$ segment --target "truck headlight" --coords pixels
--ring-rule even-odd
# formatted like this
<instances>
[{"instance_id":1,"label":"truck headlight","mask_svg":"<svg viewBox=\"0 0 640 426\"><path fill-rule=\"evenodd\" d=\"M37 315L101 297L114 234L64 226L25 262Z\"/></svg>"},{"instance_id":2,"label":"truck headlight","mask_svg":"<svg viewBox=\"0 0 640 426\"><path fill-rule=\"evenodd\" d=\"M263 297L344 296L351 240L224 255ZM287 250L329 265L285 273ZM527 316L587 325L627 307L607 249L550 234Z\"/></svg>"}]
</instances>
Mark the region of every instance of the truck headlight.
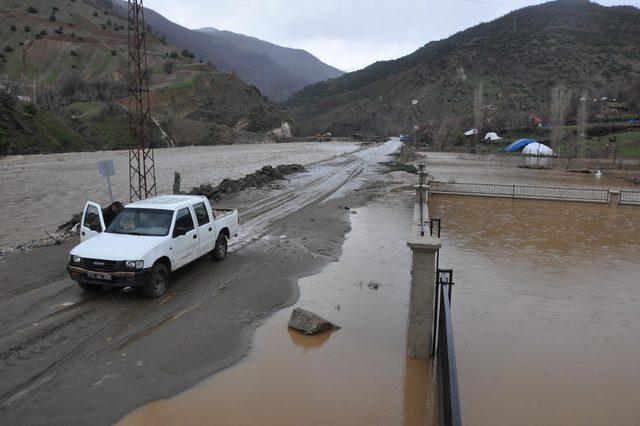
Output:
<instances>
[{"instance_id":1,"label":"truck headlight","mask_svg":"<svg viewBox=\"0 0 640 426\"><path fill-rule=\"evenodd\" d=\"M125 262L125 266L130 269L142 269L144 266L144 261L142 260L130 260Z\"/></svg>"},{"instance_id":2,"label":"truck headlight","mask_svg":"<svg viewBox=\"0 0 640 426\"><path fill-rule=\"evenodd\" d=\"M80 256L74 255L70 255L70 263L73 263L78 264L82 262L82 258Z\"/></svg>"}]
</instances>

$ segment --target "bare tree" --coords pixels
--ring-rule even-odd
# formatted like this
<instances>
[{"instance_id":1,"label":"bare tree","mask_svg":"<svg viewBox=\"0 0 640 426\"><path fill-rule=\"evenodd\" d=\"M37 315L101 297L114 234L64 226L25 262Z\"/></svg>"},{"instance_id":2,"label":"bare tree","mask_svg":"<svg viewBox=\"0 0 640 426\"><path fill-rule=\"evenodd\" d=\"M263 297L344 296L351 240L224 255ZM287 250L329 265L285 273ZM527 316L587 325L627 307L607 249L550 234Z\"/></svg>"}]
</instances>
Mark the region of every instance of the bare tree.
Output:
<instances>
[{"instance_id":1,"label":"bare tree","mask_svg":"<svg viewBox=\"0 0 640 426\"><path fill-rule=\"evenodd\" d=\"M580 144L583 143L586 138L589 118L588 105L589 105L588 101L589 95L587 91L584 90L579 102L578 114L577 133L577 138L575 152L575 157L578 158Z\"/></svg>"},{"instance_id":2,"label":"bare tree","mask_svg":"<svg viewBox=\"0 0 640 426\"><path fill-rule=\"evenodd\" d=\"M560 84L552 89L551 96L551 122L552 126L551 133L551 140L552 148L559 154L561 141L563 137L563 130L562 128L565 124L565 120L571 97L571 92L564 84Z\"/></svg>"},{"instance_id":3,"label":"bare tree","mask_svg":"<svg viewBox=\"0 0 640 426\"><path fill-rule=\"evenodd\" d=\"M475 138L476 146L479 138L479 133L482 131L484 119L484 92L483 83L484 82L480 81L474 93L474 104L473 108L474 118L474 127L477 131Z\"/></svg>"}]
</instances>

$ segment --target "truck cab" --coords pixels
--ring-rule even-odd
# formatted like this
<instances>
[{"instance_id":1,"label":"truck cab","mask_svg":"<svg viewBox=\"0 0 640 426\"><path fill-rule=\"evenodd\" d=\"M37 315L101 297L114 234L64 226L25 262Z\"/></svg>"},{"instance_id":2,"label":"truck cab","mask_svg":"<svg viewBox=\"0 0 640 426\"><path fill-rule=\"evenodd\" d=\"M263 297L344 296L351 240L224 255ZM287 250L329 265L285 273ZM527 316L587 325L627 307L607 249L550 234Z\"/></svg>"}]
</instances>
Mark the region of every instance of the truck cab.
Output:
<instances>
[{"instance_id":1,"label":"truck cab","mask_svg":"<svg viewBox=\"0 0 640 426\"><path fill-rule=\"evenodd\" d=\"M110 223L106 223L101 205L90 201L86 203L80 224L80 235L81 243L71 250L67 268L70 275L85 291L94 291L104 286L117 287L138 287L146 297L160 297L166 292L172 272L205 255L210 255L215 260L222 260L226 257L228 240L238 234L239 222L237 209L213 209L208 199L202 196L165 195L127 204Z\"/></svg>"}]
</instances>

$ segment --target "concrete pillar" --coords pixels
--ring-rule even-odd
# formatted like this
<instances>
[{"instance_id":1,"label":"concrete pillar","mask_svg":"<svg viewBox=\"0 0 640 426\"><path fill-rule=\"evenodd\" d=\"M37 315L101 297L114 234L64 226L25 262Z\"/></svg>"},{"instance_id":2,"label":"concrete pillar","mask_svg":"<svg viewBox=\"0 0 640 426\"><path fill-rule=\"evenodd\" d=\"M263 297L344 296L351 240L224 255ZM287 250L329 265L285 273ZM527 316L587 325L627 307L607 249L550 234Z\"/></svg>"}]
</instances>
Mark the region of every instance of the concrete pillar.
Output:
<instances>
[{"instance_id":1,"label":"concrete pillar","mask_svg":"<svg viewBox=\"0 0 640 426\"><path fill-rule=\"evenodd\" d=\"M609 207L616 207L619 205L620 201L621 194L620 191L613 190L609 190Z\"/></svg>"},{"instance_id":2,"label":"concrete pillar","mask_svg":"<svg viewBox=\"0 0 640 426\"><path fill-rule=\"evenodd\" d=\"M437 254L441 246L441 240L429 236L421 237L417 235L410 238L407 244L412 252L412 260L410 300L407 340L407 353L409 357L425 359L430 358L431 343L434 315L435 279L437 264Z\"/></svg>"}]
</instances>

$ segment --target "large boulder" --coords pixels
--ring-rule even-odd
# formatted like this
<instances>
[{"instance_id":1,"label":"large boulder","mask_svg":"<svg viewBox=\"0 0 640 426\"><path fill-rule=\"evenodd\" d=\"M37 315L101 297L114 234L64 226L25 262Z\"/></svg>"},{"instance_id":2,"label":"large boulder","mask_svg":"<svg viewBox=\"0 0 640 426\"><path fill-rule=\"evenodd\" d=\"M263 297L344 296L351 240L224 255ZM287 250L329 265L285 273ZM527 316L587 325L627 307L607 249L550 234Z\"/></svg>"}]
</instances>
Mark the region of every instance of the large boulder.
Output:
<instances>
[{"instance_id":1,"label":"large boulder","mask_svg":"<svg viewBox=\"0 0 640 426\"><path fill-rule=\"evenodd\" d=\"M327 331L340 329L340 327L321 317L309 311L299 308L295 308L292 313L289 321L288 326L300 331L307 335L315 335Z\"/></svg>"}]
</instances>

